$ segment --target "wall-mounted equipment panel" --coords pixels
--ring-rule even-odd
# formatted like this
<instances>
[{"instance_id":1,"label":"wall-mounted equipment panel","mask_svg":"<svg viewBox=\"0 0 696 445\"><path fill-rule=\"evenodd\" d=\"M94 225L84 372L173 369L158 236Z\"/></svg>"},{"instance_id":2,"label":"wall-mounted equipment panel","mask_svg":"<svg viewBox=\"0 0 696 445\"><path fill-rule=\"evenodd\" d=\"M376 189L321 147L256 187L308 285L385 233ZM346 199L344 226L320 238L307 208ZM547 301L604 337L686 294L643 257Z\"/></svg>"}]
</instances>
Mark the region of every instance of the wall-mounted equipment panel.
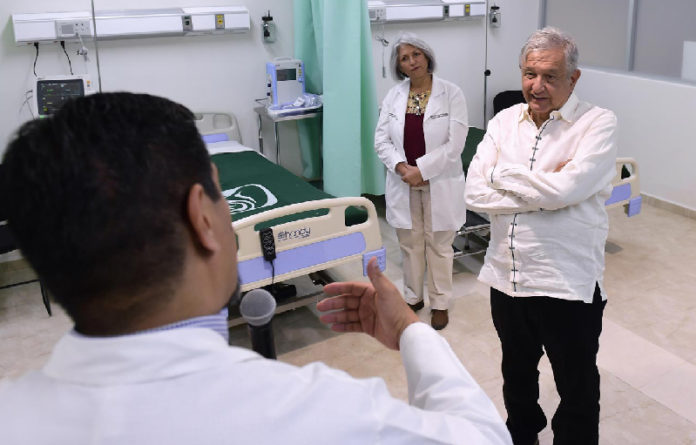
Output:
<instances>
[{"instance_id":1,"label":"wall-mounted equipment panel","mask_svg":"<svg viewBox=\"0 0 696 445\"><path fill-rule=\"evenodd\" d=\"M95 11L97 39L113 39L164 36L178 36L248 32L250 28L250 18L248 10L241 6L220 6L218 7L200 7L135 10ZM77 12L13 14L12 19L16 44L30 44L34 42L79 40L80 37L92 36L96 33L91 14L85 10Z\"/></svg>"},{"instance_id":2,"label":"wall-mounted equipment panel","mask_svg":"<svg viewBox=\"0 0 696 445\"><path fill-rule=\"evenodd\" d=\"M40 41L71 40L65 36L68 32L73 31L72 36L76 35L77 31L75 31L76 26L71 30L67 24L74 24L87 23L86 34L79 34L92 36L92 21L91 14L85 10L80 12L47 13L13 14L12 18L15 40L16 44L30 43ZM84 27L79 27L85 32Z\"/></svg>"},{"instance_id":3,"label":"wall-mounted equipment panel","mask_svg":"<svg viewBox=\"0 0 696 445\"><path fill-rule=\"evenodd\" d=\"M381 23L427 21L465 20L486 17L486 5L484 0L465 1L457 0L369 0L368 5L370 23Z\"/></svg>"}]
</instances>

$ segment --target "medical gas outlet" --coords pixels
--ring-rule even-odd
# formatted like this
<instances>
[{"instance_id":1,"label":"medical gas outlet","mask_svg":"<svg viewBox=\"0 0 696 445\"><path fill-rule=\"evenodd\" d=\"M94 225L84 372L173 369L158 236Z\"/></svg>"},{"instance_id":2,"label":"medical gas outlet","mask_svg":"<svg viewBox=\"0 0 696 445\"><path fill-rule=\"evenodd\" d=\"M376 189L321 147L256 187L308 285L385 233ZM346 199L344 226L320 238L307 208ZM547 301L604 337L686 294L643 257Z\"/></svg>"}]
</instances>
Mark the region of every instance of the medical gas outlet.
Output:
<instances>
[{"instance_id":1,"label":"medical gas outlet","mask_svg":"<svg viewBox=\"0 0 696 445\"><path fill-rule=\"evenodd\" d=\"M91 25L91 20L86 20L58 20L55 22L56 32L56 37L59 39L73 38L78 35L81 36L92 36Z\"/></svg>"},{"instance_id":2,"label":"medical gas outlet","mask_svg":"<svg viewBox=\"0 0 696 445\"><path fill-rule=\"evenodd\" d=\"M274 43L276 40L276 27L273 18L270 14L270 10L268 10L267 14L262 17L262 34L264 43Z\"/></svg>"}]
</instances>

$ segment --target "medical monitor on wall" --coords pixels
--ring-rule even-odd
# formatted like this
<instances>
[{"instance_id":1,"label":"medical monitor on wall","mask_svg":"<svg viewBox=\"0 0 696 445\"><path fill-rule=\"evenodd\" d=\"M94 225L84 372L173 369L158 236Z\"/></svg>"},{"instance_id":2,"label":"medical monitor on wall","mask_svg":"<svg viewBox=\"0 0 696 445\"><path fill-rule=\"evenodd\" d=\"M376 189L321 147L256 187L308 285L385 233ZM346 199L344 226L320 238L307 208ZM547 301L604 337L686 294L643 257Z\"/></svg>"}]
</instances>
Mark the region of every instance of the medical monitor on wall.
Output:
<instances>
[{"instance_id":1,"label":"medical monitor on wall","mask_svg":"<svg viewBox=\"0 0 696 445\"><path fill-rule=\"evenodd\" d=\"M57 111L64 103L73 98L80 97L92 93L91 82L87 76L81 75L73 75L69 76L59 76L41 77L37 78L34 90L34 95L37 113L39 117L45 117L51 115Z\"/></svg>"}]
</instances>

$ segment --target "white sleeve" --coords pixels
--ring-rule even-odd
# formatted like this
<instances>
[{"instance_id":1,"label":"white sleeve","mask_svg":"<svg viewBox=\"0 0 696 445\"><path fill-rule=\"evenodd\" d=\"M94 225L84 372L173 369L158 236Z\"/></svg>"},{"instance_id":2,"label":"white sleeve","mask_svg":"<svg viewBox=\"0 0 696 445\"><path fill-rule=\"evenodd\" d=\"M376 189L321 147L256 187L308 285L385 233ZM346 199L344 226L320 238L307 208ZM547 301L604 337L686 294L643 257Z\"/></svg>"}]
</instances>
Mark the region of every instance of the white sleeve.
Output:
<instances>
[{"instance_id":1,"label":"white sleeve","mask_svg":"<svg viewBox=\"0 0 696 445\"><path fill-rule=\"evenodd\" d=\"M558 172L532 171L522 166L502 163L489 170L491 178L491 187L503 191L509 191L534 207L554 210L579 203L599 192L610 184L615 175L616 145L616 116L611 112L605 110L592 124L578 144L578 149L571 161Z\"/></svg>"},{"instance_id":2,"label":"white sleeve","mask_svg":"<svg viewBox=\"0 0 696 445\"><path fill-rule=\"evenodd\" d=\"M425 323L414 323L403 332L400 342L400 350L407 377L410 406L388 396L375 400L373 405L381 414L383 426L380 438L382 444L465 443L492 445L512 444L506 427L492 402L463 366L445 339Z\"/></svg>"},{"instance_id":3,"label":"white sleeve","mask_svg":"<svg viewBox=\"0 0 696 445\"><path fill-rule=\"evenodd\" d=\"M466 176L465 199L467 208L474 211L492 214L508 214L540 210L539 206L530 204L512 192L502 189L493 187L492 174L496 172L498 160L500 131L500 122L499 118L493 118L489 123L487 131L479 145L470 165Z\"/></svg>"},{"instance_id":4,"label":"white sleeve","mask_svg":"<svg viewBox=\"0 0 696 445\"><path fill-rule=\"evenodd\" d=\"M355 438L359 441L347 441L343 443L379 443L383 445L459 444L466 443L481 445L513 445L508 430L492 402L462 365L445 339L425 323L412 323L401 335L400 347L402 360L406 370L410 405L392 397L381 379L369 379L356 382L369 392L371 413L364 412L357 415L374 425L376 437L364 436ZM347 397L343 397L345 409L349 409ZM353 416L354 431L360 425ZM353 380L353 392L357 389Z\"/></svg>"},{"instance_id":5,"label":"white sleeve","mask_svg":"<svg viewBox=\"0 0 696 445\"><path fill-rule=\"evenodd\" d=\"M313 363L294 370L291 366L280 363L256 368L269 373L266 377L281 389L267 392L273 399L255 402L277 415L282 415L283 423L277 426L281 431L285 430L284 444L302 444L311 442L351 444L412 445L474 444L479 445L513 445L508 430L492 402L464 367L445 339L427 324L419 322L409 325L400 337L400 354L406 373L410 403L392 396L383 380L378 378L355 379L345 372L331 368L322 363ZM314 435L315 440L293 441L292 431ZM401 369L389 369L397 375Z\"/></svg>"},{"instance_id":6,"label":"white sleeve","mask_svg":"<svg viewBox=\"0 0 696 445\"><path fill-rule=\"evenodd\" d=\"M374 143L376 152L380 160L384 164L388 171L394 172L397 164L401 162L406 162L405 156L401 155L393 143L389 130L390 121L397 118L391 111L391 103L394 98L394 89L389 91L382 104L378 121L375 132L375 139Z\"/></svg>"}]
</instances>

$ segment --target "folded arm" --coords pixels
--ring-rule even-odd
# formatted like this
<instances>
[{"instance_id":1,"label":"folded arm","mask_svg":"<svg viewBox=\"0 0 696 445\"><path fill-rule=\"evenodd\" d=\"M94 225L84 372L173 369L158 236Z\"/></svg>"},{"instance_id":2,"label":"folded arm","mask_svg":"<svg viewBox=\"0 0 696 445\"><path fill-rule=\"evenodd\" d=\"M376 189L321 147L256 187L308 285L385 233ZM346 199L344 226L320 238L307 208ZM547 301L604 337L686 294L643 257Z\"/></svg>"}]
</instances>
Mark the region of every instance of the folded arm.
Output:
<instances>
[{"instance_id":1,"label":"folded arm","mask_svg":"<svg viewBox=\"0 0 696 445\"><path fill-rule=\"evenodd\" d=\"M553 210L580 203L609 185L615 175L616 143L616 119L613 113L606 112L599 116L583 137L574 156L556 171L531 171L523 166L501 163L489 169L488 173L491 178L491 187L497 190L510 192L520 199L538 208Z\"/></svg>"},{"instance_id":2,"label":"folded arm","mask_svg":"<svg viewBox=\"0 0 696 445\"><path fill-rule=\"evenodd\" d=\"M476 154L472 160L467 173L465 195L466 207L474 211L492 214L507 214L539 210L538 206L531 205L513 193L502 189L497 189L492 186L490 173L497 165L500 148L498 144L500 127L498 119L494 119L489 122L488 129L483 139L478 146Z\"/></svg>"}]
</instances>

